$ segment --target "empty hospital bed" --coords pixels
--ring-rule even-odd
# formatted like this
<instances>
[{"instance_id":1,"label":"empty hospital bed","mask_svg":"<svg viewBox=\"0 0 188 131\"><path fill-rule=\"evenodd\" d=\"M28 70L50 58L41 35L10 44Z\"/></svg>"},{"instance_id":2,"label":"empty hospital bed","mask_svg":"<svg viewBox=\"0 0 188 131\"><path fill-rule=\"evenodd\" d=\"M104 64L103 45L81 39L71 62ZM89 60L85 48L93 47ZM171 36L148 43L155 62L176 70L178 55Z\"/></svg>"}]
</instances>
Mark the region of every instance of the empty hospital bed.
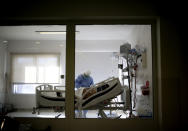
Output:
<instances>
[{"instance_id":1,"label":"empty hospital bed","mask_svg":"<svg viewBox=\"0 0 188 131\"><path fill-rule=\"evenodd\" d=\"M48 84L42 84L44 85L37 86L36 89L36 107L33 108L33 111L34 113L36 109L39 115L40 111L40 108L47 108L52 107L50 108L57 107L64 107L65 105L65 87L61 86L62 87L57 86L53 86Z\"/></svg>"}]
</instances>

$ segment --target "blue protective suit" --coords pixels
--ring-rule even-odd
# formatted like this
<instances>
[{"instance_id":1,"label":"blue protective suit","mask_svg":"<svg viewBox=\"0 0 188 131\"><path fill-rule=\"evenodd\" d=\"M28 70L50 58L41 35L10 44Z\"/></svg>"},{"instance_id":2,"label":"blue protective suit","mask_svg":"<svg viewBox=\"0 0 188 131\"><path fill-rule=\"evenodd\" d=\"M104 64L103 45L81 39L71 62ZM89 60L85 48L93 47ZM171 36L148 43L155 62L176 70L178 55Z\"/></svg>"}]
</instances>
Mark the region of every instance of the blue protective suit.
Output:
<instances>
[{"instance_id":1,"label":"blue protective suit","mask_svg":"<svg viewBox=\"0 0 188 131\"><path fill-rule=\"evenodd\" d=\"M89 87L94 84L93 79L91 76L87 76L83 74L82 74L78 76L75 81L75 86L76 88L85 87ZM88 111L87 110L83 110L83 117L86 118L86 115ZM79 113L77 111L76 109L76 113Z\"/></svg>"},{"instance_id":2,"label":"blue protective suit","mask_svg":"<svg viewBox=\"0 0 188 131\"><path fill-rule=\"evenodd\" d=\"M76 88L85 87L89 87L94 84L93 79L91 76L87 76L83 74L79 75L75 81L75 86Z\"/></svg>"}]
</instances>

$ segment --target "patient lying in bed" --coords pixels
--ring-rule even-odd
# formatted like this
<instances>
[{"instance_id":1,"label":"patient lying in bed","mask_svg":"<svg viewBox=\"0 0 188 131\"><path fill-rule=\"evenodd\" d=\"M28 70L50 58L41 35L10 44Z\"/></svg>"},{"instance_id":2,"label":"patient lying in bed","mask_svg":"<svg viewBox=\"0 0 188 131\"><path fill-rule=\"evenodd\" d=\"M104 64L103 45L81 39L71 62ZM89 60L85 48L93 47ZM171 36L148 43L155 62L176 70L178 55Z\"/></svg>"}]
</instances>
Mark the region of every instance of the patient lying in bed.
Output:
<instances>
[{"instance_id":1,"label":"patient lying in bed","mask_svg":"<svg viewBox=\"0 0 188 131\"><path fill-rule=\"evenodd\" d=\"M123 89L120 83L118 78L111 78L96 84L88 88L87 87L83 88L85 87L78 88L75 92L75 106L77 107L81 106L84 109L94 106L104 101L113 99L115 97L123 92Z\"/></svg>"},{"instance_id":2,"label":"patient lying in bed","mask_svg":"<svg viewBox=\"0 0 188 131\"><path fill-rule=\"evenodd\" d=\"M78 89L75 91L75 98L77 99L78 98L82 98L80 97L84 96L83 99L85 99L89 97L97 92L95 88L86 88L82 87Z\"/></svg>"}]
</instances>

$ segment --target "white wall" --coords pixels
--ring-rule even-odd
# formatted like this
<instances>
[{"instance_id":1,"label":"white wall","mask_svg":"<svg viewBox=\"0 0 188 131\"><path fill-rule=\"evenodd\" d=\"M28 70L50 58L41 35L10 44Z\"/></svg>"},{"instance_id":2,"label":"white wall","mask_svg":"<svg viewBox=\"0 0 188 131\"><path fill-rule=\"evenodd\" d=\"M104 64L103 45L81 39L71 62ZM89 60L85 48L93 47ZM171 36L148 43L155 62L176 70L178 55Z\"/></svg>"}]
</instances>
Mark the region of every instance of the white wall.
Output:
<instances>
[{"instance_id":1,"label":"white wall","mask_svg":"<svg viewBox=\"0 0 188 131\"><path fill-rule=\"evenodd\" d=\"M141 67L137 72L137 93L137 102L136 109L138 109L141 113L142 114L146 113L144 108L149 106L145 106L148 104L152 111L153 109L153 94L152 77L152 53L151 36L151 26L141 26L138 28L139 24L138 26L135 26L134 30L131 32L135 32L134 33L132 41L130 38L129 42L134 45L132 46L138 45L142 47L146 50L146 58L145 56L146 65L145 67ZM140 94L141 90L140 91L140 86L143 86L148 79L150 85L149 89L150 91L148 96L144 96Z\"/></svg>"},{"instance_id":2,"label":"white wall","mask_svg":"<svg viewBox=\"0 0 188 131\"><path fill-rule=\"evenodd\" d=\"M114 59L113 52L77 52L76 54L75 61L75 75L76 77L80 74L87 70L90 70L91 72L91 76L93 77L94 81L94 83L97 83L102 81L110 77L115 76L113 77L118 77L118 60L116 59Z\"/></svg>"},{"instance_id":3,"label":"white wall","mask_svg":"<svg viewBox=\"0 0 188 131\"><path fill-rule=\"evenodd\" d=\"M81 52L119 52L120 50L120 45L124 44L124 43L128 41L124 40L76 40L76 51Z\"/></svg>"},{"instance_id":4,"label":"white wall","mask_svg":"<svg viewBox=\"0 0 188 131\"><path fill-rule=\"evenodd\" d=\"M4 104L5 102L5 95L6 87L5 89L6 83L5 75L6 71L6 64L7 50L7 45L0 40L0 103Z\"/></svg>"}]
</instances>

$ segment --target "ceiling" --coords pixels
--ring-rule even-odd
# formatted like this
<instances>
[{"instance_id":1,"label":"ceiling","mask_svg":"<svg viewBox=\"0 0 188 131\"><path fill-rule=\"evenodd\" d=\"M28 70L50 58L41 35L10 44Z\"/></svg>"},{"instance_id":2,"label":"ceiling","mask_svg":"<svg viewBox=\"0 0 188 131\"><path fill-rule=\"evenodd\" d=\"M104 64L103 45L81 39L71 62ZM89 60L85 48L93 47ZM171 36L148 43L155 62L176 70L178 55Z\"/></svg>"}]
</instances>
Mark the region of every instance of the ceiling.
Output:
<instances>
[{"instance_id":1,"label":"ceiling","mask_svg":"<svg viewBox=\"0 0 188 131\"><path fill-rule=\"evenodd\" d=\"M76 40L127 40L130 36L131 35L135 33L140 27L146 26L148 25L78 25L75 30L80 32L76 33ZM34 25L36 26L0 26L0 39L3 40L9 41L9 40L13 41L14 40L64 40L66 39L66 35L65 34L53 35L42 35L35 31L66 31L66 26L60 25L52 25L38 26Z\"/></svg>"},{"instance_id":2,"label":"ceiling","mask_svg":"<svg viewBox=\"0 0 188 131\"><path fill-rule=\"evenodd\" d=\"M13 41L14 40L65 40L65 35L41 35L37 32L35 31L66 31L66 27L64 26L60 26L54 25L56 26L51 25L49 26L0 26L0 37L1 39L9 41L9 40Z\"/></svg>"}]
</instances>

